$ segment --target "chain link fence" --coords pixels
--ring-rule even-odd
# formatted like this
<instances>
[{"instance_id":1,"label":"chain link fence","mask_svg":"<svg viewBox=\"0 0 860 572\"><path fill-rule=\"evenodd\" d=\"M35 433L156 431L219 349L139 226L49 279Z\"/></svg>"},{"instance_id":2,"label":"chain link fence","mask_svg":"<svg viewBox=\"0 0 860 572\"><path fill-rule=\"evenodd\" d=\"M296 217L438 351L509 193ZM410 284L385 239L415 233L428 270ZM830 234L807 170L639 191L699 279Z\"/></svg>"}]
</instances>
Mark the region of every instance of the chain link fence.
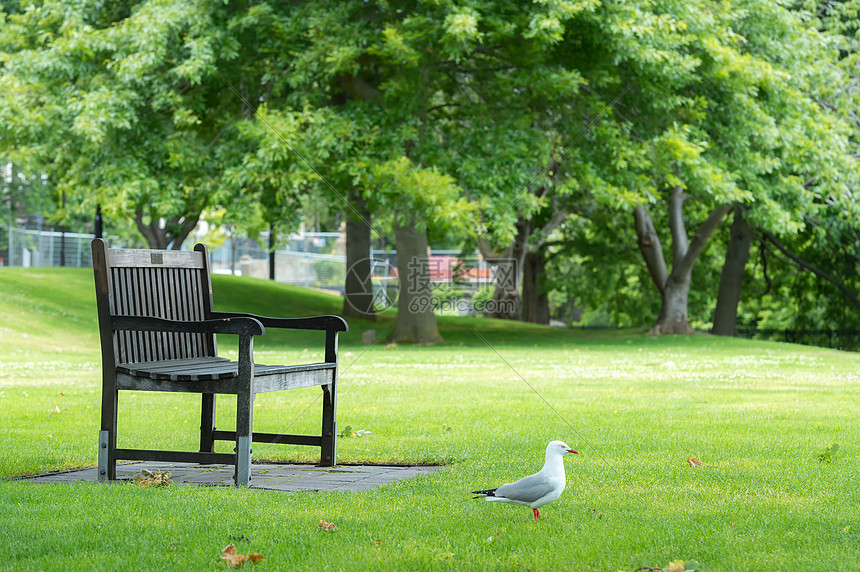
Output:
<instances>
[{"instance_id":1,"label":"chain link fence","mask_svg":"<svg viewBox=\"0 0 860 572\"><path fill-rule=\"evenodd\" d=\"M86 267L91 266L91 253L90 244L95 235L68 232L31 230L12 227L8 227L7 232L8 241L6 255L6 259L2 261L2 265L26 267L49 267L53 266Z\"/></svg>"}]
</instances>

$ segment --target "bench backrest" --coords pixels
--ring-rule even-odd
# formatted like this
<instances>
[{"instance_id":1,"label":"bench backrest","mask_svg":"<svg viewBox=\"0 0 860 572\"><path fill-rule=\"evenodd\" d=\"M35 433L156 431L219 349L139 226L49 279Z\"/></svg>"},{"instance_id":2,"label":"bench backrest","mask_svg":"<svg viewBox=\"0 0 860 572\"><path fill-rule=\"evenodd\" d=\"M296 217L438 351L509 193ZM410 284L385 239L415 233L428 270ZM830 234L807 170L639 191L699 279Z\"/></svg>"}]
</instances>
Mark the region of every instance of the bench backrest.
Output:
<instances>
[{"instance_id":1,"label":"bench backrest","mask_svg":"<svg viewBox=\"0 0 860 572\"><path fill-rule=\"evenodd\" d=\"M94 272L103 358L106 364L133 363L174 359L185 359L217 355L215 336L207 334L121 331L113 331L111 320L113 316L145 316L187 321L208 319L212 311L211 284L208 253L204 245L198 243L193 251L108 249L104 240L97 239L92 242Z\"/></svg>"}]
</instances>

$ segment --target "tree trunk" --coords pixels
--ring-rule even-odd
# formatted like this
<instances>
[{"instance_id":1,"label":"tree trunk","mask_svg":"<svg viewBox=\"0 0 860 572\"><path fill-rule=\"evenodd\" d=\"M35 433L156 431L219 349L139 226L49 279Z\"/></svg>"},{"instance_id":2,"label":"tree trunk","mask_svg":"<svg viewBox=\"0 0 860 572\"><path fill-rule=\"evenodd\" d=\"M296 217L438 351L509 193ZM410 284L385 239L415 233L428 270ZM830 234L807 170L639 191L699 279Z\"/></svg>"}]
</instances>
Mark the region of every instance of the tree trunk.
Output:
<instances>
[{"instance_id":1,"label":"tree trunk","mask_svg":"<svg viewBox=\"0 0 860 572\"><path fill-rule=\"evenodd\" d=\"M200 212L186 217L174 217L165 221L165 226L161 226L159 217L151 216L148 224L144 222L144 213L142 209L137 209L134 222L147 243L150 249L162 250L167 249L179 250L187 237L196 226L199 219Z\"/></svg>"},{"instance_id":2,"label":"tree trunk","mask_svg":"<svg viewBox=\"0 0 860 572\"><path fill-rule=\"evenodd\" d=\"M344 286L344 300L342 312L343 317L352 317L372 320L376 319L373 306L374 299L371 279L372 263L370 256L371 237L370 214L366 202L359 191L352 189L349 194L349 202L352 208L346 209L346 265L347 269Z\"/></svg>"},{"instance_id":3,"label":"tree trunk","mask_svg":"<svg viewBox=\"0 0 860 572\"><path fill-rule=\"evenodd\" d=\"M737 311L741 295L745 269L749 256L753 235L753 231L743 217L743 205L734 205L734 218L730 233L730 238L721 275L713 326L713 334L733 337L736 333L737 319Z\"/></svg>"},{"instance_id":4,"label":"tree trunk","mask_svg":"<svg viewBox=\"0 0 860 572\"><path fill-rule=\"evenodd\" d=\"M439 333L434 312L428 255L428 245L426 232L420 232L412 225L400 227L395 229L399 283L398 310L394 334L389 338L389 342L408 342L432 344L445 342Z\"/></svg>"},{"instance_id":5,"label":"tree trunk","mask_svg":"<svg viewBox=\"0 0 860 572\"><path fill-rule=\"evenodd\" d=\"M519 320L521 315L522 299L520 295L519 286L522 280L524 261L530 234L530 222L520 218L517 224L518 233L513 244L501 253L490 252L489 245L486 240L479 240L479 246L485 259L496 268L493 297L487 305L485 316L489 318Z\"/></svg>"},{"instance_id":6,"label":"tree trunk","mask_svg":"<svg viewBox=\"0 0 860 572\"><path fill-rule=\"evenodd\" d=\"M542 290L541 279L545 272L545 260L539 252L528 251L525 256L523 272L522 321L543 324L550 324L548 295Z\"/></svg>"},{"instance_id":7,"label":"tree trunk","mask_svg":"<svg viewBox=\"0 0 860 572\"><path fill-rule=\"evenodd\" d=\"M651 333L658 334L690 334L694 332L688 321L688 297L692 275L677 277L673 274L669 278L662 293L662 301L661 312L656 325L651 329Z\"/></svg>"},{"instance_id":8,"label":"tree trunk","mask_svg":"<svg viewBox=\"0 0 860 572\"><path fill-rule=\"evenodd\" d=\"M276 255L275 246L276 242L275 237L276 236L274 224L270 223L268 243L268 264L269 280L275 281L276 269Z\"/></svg>"}]
</instances>

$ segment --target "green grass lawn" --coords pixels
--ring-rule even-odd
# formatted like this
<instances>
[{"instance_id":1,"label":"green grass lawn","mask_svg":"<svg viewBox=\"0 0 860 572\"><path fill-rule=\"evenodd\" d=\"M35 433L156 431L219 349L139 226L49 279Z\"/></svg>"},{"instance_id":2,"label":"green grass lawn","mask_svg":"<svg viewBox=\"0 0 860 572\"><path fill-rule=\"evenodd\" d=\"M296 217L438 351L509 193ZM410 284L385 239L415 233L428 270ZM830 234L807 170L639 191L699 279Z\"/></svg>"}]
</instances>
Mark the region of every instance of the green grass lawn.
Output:
<instances>
[{"instance_id":1,"label":"green grass lawn","mask_svg":"<svg viewBox=\"0 0 860 572\"><path fill-rule=\"evenodd\" d=\"M226 488L178 487L148 489L129 484L34 485L14 477L95 464L100 396L100 359L91 272L87 270L2 268L0 272L0 554L0 570L223 570L220 549L232 542L239 551L264 554L259 570L331 569L631 571L641 566L662 567L675 560L697 560L703 570L860 571L860 355L806 347L712 337L654 337L637 332L578 332L470 318L444 317L440 322L447 345L432 347L361 345L361 332L373 327L380 333L393 327L393 315L384 315L377 324L351 320L351 332L342 336L338 424L372 433L338 440L340 462L444 463L438 473L360 493L277 493ZM120 445L195 447L198 397L136 393L120 397ZM546 518L535 523L528 508L472 500L469 491L495 486L539 470L547 441L561 438L582 453L565 457L569 486L558 501L542 510ZM215 276L215 308L284 316L339 312L339 298L254 280ZM319 421L319 388L260 395L255 406L255 428L265 431L314 431ZM273 331L256 342L258 362L313 361L322 356L322 341ZM313 461L315 449L255 445L255 459ZM233 406L224 397L219 426L229 427ZM834 461L817 458L833 443L840 444ZM320 519L337 524L333 534L317 528ZM234 340L223 338L218 346L229 355ZM689 466L691 456L702 460L702 466Z\"/></svg>"}]
</instances>

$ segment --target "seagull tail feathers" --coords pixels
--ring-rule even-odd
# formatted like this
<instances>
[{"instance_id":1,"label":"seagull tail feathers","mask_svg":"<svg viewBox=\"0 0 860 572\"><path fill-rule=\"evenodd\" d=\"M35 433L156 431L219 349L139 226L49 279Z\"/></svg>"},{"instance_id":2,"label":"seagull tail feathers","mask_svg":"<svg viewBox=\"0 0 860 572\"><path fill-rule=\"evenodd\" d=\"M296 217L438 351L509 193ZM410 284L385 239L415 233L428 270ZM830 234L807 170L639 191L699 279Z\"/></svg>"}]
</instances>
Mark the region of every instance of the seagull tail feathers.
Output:
<instances>
[{"instance_id":1,"label":"seagull tail feathers","mask_svg":"<svg viewBox=\"0 0 860 572\"><path fill-rule=\"evenodd\" d=\"M479 498L494 497L496 489L490 489L486 490L474 491L471 493L479 496L472 497L475 499Z\"/></svg>"}]
</instances>

